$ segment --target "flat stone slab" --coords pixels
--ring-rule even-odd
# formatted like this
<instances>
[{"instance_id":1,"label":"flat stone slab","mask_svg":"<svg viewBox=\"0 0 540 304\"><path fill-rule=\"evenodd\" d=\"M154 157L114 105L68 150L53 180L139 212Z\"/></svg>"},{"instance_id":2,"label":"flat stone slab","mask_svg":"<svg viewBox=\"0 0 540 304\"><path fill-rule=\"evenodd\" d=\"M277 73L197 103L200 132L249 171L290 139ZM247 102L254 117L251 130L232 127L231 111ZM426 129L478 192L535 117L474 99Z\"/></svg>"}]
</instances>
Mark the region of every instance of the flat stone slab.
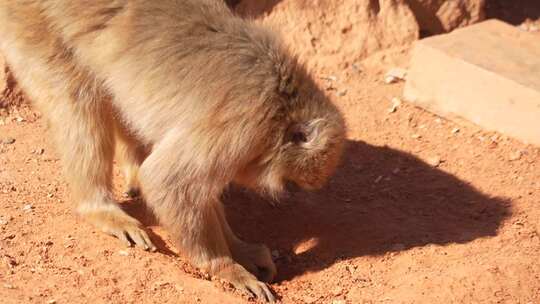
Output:
<instances>
[{"instance_id":1,"label":"flat stone slab","mask_svg":"<svg viewBox=\"0 0 540 304\"><path fill-rule=\"evenodd\" d=\"M526 32L498 20L489 20L484 22L446 34L432 37L418 41L415 45L404 91L404 99L441 116L451 119L464 118L486 129L498 131L528 143L540 145L540 35Z\"/></svg>"}]
</instances>

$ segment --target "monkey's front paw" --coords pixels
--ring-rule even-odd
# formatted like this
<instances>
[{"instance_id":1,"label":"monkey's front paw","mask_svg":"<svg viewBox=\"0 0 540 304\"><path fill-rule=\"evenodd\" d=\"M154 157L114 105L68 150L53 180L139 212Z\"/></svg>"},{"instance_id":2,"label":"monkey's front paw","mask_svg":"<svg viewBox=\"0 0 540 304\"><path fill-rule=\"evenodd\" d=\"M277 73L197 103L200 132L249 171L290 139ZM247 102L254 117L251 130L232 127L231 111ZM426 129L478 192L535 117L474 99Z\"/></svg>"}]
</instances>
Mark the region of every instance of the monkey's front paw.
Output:
<instances>
[{"instance_id":1,"label":"monkey's front paw","mask_svg":"<svg viewBox=\"0 0 540 304\"><path fill-rule=\"evenodd\" d=\"M270 302L274 302L276 301L275 297L266 283L259 281L254 275L249 272L243 267L236 263L232 263L234 264L229 265L223 269L216 275L221 278L229 282L234 285L237 289L247 293L254 296L263 301Z\"/></svg>"},{"instance_id":2,"label":"monkey's front paw","mask_svg":"<svg viewBox=\"0 0 540 304\"><path fill-rule=\"evenodd\" d=\"M121 240L128 246L137 245L145 250L156 251L156 248L139 222L139 221L128 215L118 207L113 209L105 210L100 210L82 213L86 219L106 233L114 236Z\"/></svg>"},{"instance_id":3,"label":"monkey's front paw","mask_svg":"<svg viewBox=\"0 0 540 304\"><path fill-rule=\"evenodd\" d=\"M260 244L253 244L243 243L236 246L233 250L234 259L243 266L260 280L264 282L272 282L277 272L276 267L272 259L270 251L267 246Z\"/></svg>"}]
</instances>

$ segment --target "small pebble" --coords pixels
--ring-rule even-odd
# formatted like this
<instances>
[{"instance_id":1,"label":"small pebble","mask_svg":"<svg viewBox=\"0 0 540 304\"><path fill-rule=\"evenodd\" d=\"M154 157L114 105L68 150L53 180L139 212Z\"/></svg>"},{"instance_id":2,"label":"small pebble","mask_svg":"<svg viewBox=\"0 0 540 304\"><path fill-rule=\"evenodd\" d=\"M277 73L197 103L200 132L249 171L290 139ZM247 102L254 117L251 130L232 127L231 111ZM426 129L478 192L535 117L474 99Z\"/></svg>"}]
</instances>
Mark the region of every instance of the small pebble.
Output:
<instances>
[{"instance_id":1,"label":"small pebble","mask_svg":"<svg viewBox=\"0 0 540 304\"><path fill-rule=\"evenodd\" d=\"M129 256L129 252L124 250L120 250L118 253L119 255L124 256Z\"/></svg>"},{"instance_id":2,"label":"small pebble","mask_svg":"<svg viewBox=\"0 0 540 304\"><path fill-rule=\"evenodd\" d=\"M44 150L45 151L43 148L39 148L31 152L34 154L40 155L44 154Z\"/></svg>"},{"instance_id":3,"label":"small pebble","mask_svg":"<svg viewBox=\"0 0 540 304\"><path fill-rule=\"evenodd\" d=\"M420 134L413 134L411 137L414 139L418 139L422 137Z\"/></svg>"},{"instance_id":4,"label":"small pebble","mask_svg":"<svg viewBox=\"0 0 540 304\"><path fill-rule=\"evenodd\" d=\"M56 304L57 303L56 300L52 299L53 300L50 300L46 303L51 304Z\"/></svg>"},{"instance_id":5,"label":"small pebble","mask_svg":"<svg viewBox=\"0 0 540 304\"><path fill-rule=\"evenodd\" d=\"M10 284L4 284L4 287L8 289L14 289L14 286Z\"/></svg>"},{"instance_id":6,"label":"small pebble","mask_svg":"<svg viewBox=\"0 0 540 304\"><path fill-rule=\"evenodd\" d=\"M386 73L384 80L386 84L390 84L405 80L407 74L407 70L400 68L393 68Z\"/></svg>"},{"instance_id":7,"label":"small pebble","mask_svg":"<svg viewBox=\"0 0 540 304\"><path fill-rule=\"evenodd\" d=\"M28 205L24 205L23 210L24 211L29 212L34 209L34 206L30 204L26 204Z\"/></svg>"},{"instance_id":8,"label":"small pebble","mask_svg":"<svg viewBox=\"0 0 540 304\"><path fill-rule=\"evenodd\" d=\"M337 95L341 97L345 96L348 92L345 88L344 90L341 90L337 92Z\"/></svg>"},{"instance_id":9,"label":"small pebble","mask_svg":"<svg viewBox=\"0 0 540 304\"><path fill-rule=\"evenodd\" d=\"M437 167L439 166L441 162L441 158L437 156L432 156L434 157L430 157L427 159L427 163L433 167Z\"/></svg>"},{"instance_id":10,"label":"small pebble","mask_svg":"<svg viewBox=\"0 0 540 304\"><path fill-rule=\"evenodd\" d=\"M512 153L509 155L509 160L511 161L515 161L521 159L522 155L522 152L521 151L517 151Z\"/></svg>"},{"instance_id":11,"label":"small pebble","mask_svg":"<svg viewBox=\"0 0 540 304\"><path fill-rule=\"evenodd\" d=\"M331 76L321 77L321 78L325 80L331 81L335 81L333 82L337 81L337 77L333 75L329 75Z\"/></svg>"},{"instance_id":12,"label":"small pebble","mask_svg":"<svg viewBox=\"0 0 540 304\"><path fill-rule=\"evenodd\" d=\"M451 132L454 134L458 133L459 131L460 133L460 129L458 128L453 128Z\"/></svg>"},{"instance_id":13,"label":"small pebble","mask_svg":"<svg viewBox=\"0 0 540 304\"><path fill-rule=\"evenodd\" d=\"M340 287L339 286L335 287L333 290L332 288L332 293L334 296L338 296L342 294L343 293L343 289Z\"/></svg>"},{"instance_id":14,"label":"small pebble","mask_svg":"<svg viewBox=\"0 0 540 304\"><path fill-rule=\"evenodd\" d=\"M6 144L11 144L15 143L16 140L15 139L11 137L8 137L4 139L1 142L1 143Z\"/></svg>"},{"instance_id":15,"label":"small pebble","mask_svg":"<svg viewBox=\"0 0 540 304\"><path fill-rule=\"evenodd\" d=\"M273 250L271 253L273 259L278 259L280 256L280 254L278 250Z\"/></svg>"},{"instance_id":16,"label":"small pebble","mask_svg":"<svg viewBox=\"0 0 540 304\"><path fill-rule=\"evenodd\" d=\"M392 99L392 106L389 110L389 111L387 112L392 113L396 112L399 106L401 106L402 103L400 99L396 97L395 97L393 98Z\"/></svg>"}]
</instances>

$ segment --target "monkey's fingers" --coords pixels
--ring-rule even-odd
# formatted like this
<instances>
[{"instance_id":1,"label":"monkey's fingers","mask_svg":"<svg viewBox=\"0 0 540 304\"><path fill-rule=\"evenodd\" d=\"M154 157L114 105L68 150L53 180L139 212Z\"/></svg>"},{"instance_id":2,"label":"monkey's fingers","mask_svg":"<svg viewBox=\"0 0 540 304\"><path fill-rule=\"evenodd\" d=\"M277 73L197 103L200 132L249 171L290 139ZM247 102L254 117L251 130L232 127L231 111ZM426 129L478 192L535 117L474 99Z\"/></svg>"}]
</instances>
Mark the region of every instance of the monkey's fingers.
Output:
<instances>
[{"instance_id":1,"label":"monkey's fingers","mask_svg":"<svg viewBox=\"0 0 540 304\"><path fill-rule=\"evenodd\" d=\"M142 228L138 227L118 227L116 228L109 228L103 229L104 232L113 236L117 238L129 247L135 245L145 250L156 251L156 248L148 236L148 235Z\"/></svg>"},{"instance_id":2,"label":"monkey's fingers","mask_svg":"<svg viewBox=\"0 0 540 304\"><path fill-rule=\"evenodd\" d=\"M156 247L153 244L145 231L141 228L136 228L138 229L131 229L127 231L127 233L129 237L133 242L136 245L144 249L145 250L156 251Z\"/></svg>"},{"instance_id":3,"label":"monkey's fingers","mask_svg":"<svg viewBox=\"0 0 540 304\"><path fill-rule=\"evenodd\" d=\"M273 303L276 301L275 297L268 286L268 285L262 282L258 281L249 281L242 289L253 295L259 299L268 302Z\"/></svg>"},{"instance_id":4,"label":"monkey's fingers","mask_svg":"<svg viewBox=\"0 0 540 304\"><path fill-rule=\"evenodd\" d=\"M116 217L116 221L111 221L103 225L102 226L102 230L106 233L116 237L128 246L135 245L144 249L145 250L156 251L156 248L148 236L147 232L142 228L139 222L132 218L126 215L127 220L119 220L120 218Z\"/></svg>"}]
</instances>

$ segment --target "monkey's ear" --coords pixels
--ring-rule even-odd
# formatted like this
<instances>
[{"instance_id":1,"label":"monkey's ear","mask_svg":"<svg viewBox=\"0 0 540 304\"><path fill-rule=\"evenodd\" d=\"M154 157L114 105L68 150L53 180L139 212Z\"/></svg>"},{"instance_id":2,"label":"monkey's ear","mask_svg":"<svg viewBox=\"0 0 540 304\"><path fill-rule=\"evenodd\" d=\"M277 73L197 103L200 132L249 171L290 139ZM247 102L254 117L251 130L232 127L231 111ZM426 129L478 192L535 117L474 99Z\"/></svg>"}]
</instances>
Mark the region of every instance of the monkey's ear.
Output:
<instances>
[{"instance_id":1,"label":"monkey's ear","mask_svg":"<svg viewBox=\"0 0 540 304\"><path fill-rule=\"evenodd\" d=\"M289 141L296 144L312 150L315 150L324 148L326 144L326 140L324 134L325 127L328 122L324 119L318 118L307 122L299 123L294 124L289 130L288 135Z\"/></svg>"},{"instance_id":2,"label":"monkey's ear","mask_svg":"<svg viewBox=\"0 0 540 304\"><path fill-rule=\"evenodd\" d=\"M319 131L320 120L319 119L304 123L298 123L294 124L290 129L289 127L289 132L288 137L291 142L302 145L311 143L317 138Z\"/></svg>"},{"instance_id":3,"label":"monkey's ear","mask_svg":"<svg viewBox=\"0 0 540 304\"><path fill-rule=\"evenodd\" d=\"M296 144L299 144L304 143L308 141L307 136L304 131L299 130L301 131L296 131L291 134L291 141Z\"/></svg>"},{"instance_id":4,"label":"monkey's ear","mask_svg":"<svg viewBox=\"0 0 540 304\"><path fill-rule=\"evenodd\" d=\"M308 132L307 125L303 123L295 123L288 129L287 136L288 141L293 143L296 144L302 144L308 142Z\"/></svg>"}]
</instances>

